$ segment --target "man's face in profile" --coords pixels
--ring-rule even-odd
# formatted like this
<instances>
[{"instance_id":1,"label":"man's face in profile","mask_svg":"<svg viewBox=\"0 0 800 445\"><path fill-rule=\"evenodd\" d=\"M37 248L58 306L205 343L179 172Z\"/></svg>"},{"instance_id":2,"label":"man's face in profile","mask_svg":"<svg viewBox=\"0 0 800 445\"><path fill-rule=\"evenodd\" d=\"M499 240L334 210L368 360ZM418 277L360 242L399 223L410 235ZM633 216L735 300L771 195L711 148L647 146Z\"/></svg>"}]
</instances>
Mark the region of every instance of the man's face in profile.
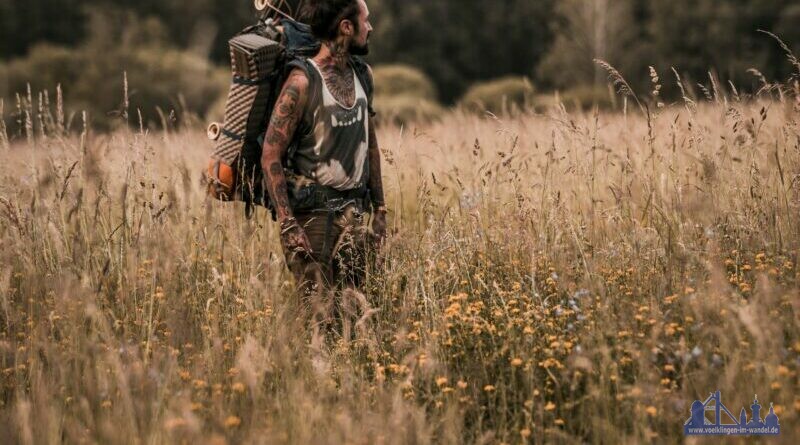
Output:
<instances>
[{"instance_id":1,"label":"man's face in profile","mask_svg":"<svg viewBox=\"0 0 800 445\"><path fill-rule=\"evenodd\" d=\"M359 56L364 56L369 54L369 39L373 29L369 19L369 10L366 4L365 0L359 0L359 5L360 11L357 18L357 23L355 23L356 32L352 39L350 46L350 50L351 54Z\"/></svg>"}]
</instances>

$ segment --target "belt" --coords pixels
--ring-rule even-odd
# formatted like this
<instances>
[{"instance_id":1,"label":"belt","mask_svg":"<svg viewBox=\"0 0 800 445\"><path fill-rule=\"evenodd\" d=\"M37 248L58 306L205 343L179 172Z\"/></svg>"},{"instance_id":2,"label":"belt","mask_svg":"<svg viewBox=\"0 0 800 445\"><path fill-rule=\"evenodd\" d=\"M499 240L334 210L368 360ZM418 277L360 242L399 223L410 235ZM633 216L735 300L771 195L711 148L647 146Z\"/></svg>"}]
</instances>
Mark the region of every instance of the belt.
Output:
<instances>
[{"instance_id":1,"label":"belt","mask_svg":"<svg viewBox=\"0 0 800 445\"><path fill-rule=\"evenodd\" d=\"M314 202L322 209L336 211L340 211L348 205L354 203L363 209L367 200L368 192L366 188L362 188L351 190L341 191L328 187L318 186L314 192Z\"/></svg>"},{"instance_id":2,"label":"belt","mask_svg":"<svg viewBox=\"0 0 800 445\"><path fill-rule=\"evenodd\" d=\"M369 192L366 187L362 187L355 189L342 191L326 186L313 184L304 187L295 192L290 188L290 204L295 211L340 211L349 204L356 204L362 210L368 207L369 199Z\"/></svg>"},{"instance_id":3,"label":"belt","mask_svg":"<svg viewBox=\"0 0 800 445\"><path fill-rule=\"evenodd\" d=\"M325 233L322 252L326 252L330 241L335 216L350 205L355 205L362 214L369 201L369 190L365 187L344 191L337 190L326 186L313 185L313 194L314 208L310 211L317 212L323 212L327 213Z\"/></svg>"}]
</instances>

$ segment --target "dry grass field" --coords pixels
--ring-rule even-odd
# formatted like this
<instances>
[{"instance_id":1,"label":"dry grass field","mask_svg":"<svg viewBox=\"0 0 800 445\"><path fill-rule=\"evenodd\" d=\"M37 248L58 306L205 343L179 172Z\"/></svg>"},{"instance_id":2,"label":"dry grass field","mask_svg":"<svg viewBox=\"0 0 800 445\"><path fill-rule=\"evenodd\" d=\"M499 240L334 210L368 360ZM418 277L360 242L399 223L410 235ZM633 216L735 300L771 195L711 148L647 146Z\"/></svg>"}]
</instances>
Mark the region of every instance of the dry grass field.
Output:
<instances>
[{"instance_id":1,"label":"dry grass field","mask_svg":"<svg viewBox=\"0 0 800 445\"><path fill-rule=\"evenodd\" d=\"M791 90L782 96L746 101L711 93L709 100L656 108L650 116L629 105L627 113L566 112L562 109L495 118L453 112L436 124L380 128L392 232L382 269L372 271L364 291L343 293L348 341L314 336L300 313L273 224L264 210L248 221L241 206L208 201L199 180L211 147L202 130L63 134L57 118L33 116L31 137L0 141L0 389L0 436L6 444L89 443L159 444L288 443L305 444L546 443L679 443L691 402L719 389L735 414L757 394L766 412L771 401L782 425L782 436L762 442L797 443L800 438L800 218L800 104Z\"/></svg>"}]
</instances>

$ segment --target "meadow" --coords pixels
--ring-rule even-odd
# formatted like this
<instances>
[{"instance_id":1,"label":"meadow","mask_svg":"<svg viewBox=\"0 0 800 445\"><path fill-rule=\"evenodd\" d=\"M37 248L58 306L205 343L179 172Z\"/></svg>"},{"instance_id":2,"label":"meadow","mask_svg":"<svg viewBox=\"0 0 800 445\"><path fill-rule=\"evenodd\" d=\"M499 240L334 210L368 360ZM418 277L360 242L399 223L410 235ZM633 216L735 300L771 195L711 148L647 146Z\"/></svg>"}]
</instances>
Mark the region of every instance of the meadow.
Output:
<instances>
[{"instance_id":1,"label":"meadow","mask_svg":"<svg viewBox=\"0 0 800 445\"><path fill-rule=\"evenodd\" d=\"M243 206L209 201L200 180L211 146L202 130L192 126L164 131L131 128L101 135L75 117L69 133L59 112L29 106L27 134L9 141L0 127L0 361L0 435L6 443L222 444L226 443L411 444L440 443L680 443L691 403L721 389L726 405L736 414L758 394L764 416L772 403L782 427L781 436L763 442L796 443L800 438L800 269L800 96L795 85L747 98L723 88L706 91L706 97L642 110L630 100L624 112L570 111L561 106L496 116L453 111L436 123L380 127L391 234L381 268L371 270L365 288L341 294L347 340L317 336L303 317L279 248L277 228L265 210L245 220Z\"/></svg>"}]
</instances>

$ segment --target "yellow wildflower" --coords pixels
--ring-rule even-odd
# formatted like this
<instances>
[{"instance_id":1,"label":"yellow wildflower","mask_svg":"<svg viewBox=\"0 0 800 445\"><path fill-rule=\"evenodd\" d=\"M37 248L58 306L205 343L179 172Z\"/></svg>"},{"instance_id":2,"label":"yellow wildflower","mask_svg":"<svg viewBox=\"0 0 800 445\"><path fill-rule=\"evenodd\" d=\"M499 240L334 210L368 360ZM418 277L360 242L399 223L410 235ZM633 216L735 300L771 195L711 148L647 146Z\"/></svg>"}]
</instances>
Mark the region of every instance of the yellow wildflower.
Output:
<instances>
[{"instance_id":1,"label":"yellow wildflower","mask_svg":"<svg viewBox=\"0 0 800 445\"><path fill-rule=\"evenodd\" d=\"M223 425L227 428L234 428L238 427L241 423L241 419L239 417L235 416L228 416L225 420Z\"/></svg>"},{"instance_id":2,"label":"yellow wildflower","mask_svg":"<svg viewBox=\"0 0 800 445\"><path fill-rule=\"evenodd\" d=\"M184 419L179 417L180 418L174 418L166 420L164 425L166 430L172 430L186 426L188 422Z\"/></svg>"}]
</instances>

